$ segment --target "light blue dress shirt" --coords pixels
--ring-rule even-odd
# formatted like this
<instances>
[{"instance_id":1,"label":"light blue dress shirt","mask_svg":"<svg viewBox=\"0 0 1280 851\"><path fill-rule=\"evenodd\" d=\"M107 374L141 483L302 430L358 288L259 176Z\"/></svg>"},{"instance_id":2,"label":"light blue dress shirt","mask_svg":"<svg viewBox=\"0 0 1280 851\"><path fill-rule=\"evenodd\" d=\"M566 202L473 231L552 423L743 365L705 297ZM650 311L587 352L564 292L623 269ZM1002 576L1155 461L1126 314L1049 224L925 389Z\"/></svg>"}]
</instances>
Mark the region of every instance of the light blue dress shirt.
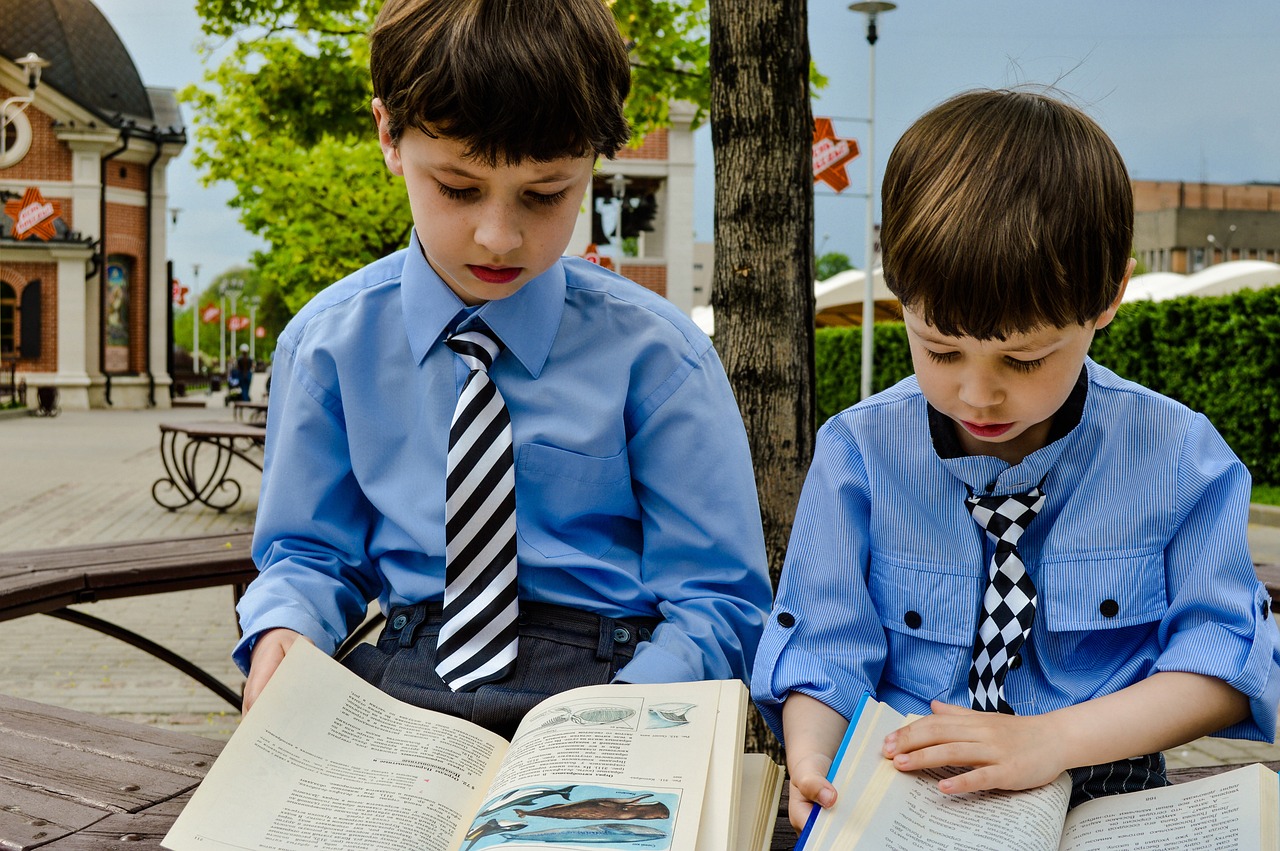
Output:
<instances>
[{"instance_id":1,"label":"light blue dress shirt","mask_svg":"<svg viewBox=\"0 0 1280 851\"><path fill-rule=\"evenodd\" d=\"M1030 638L1005 683L1005 696L1018 715L1043 713L1117 691L1159 671L1184 671L1220 678L1249 697L1253 717L1220 733L1237 738L1274 739L1280 693L1280 638L1269 611L1269 596L1254 573L1246 536L1250 476L1205 417L1088 361L1088 390L1077 426L1014 466L989 456L940 457L931 438L926 404L914 376L832 418L819 432L816 455L804 486L774 609L758 652L752 682L753 695L774 731L781 735L780 704L791 690L810 695L848 717L865 690L904 713L927 714L931 698L968 707L967 675L993 546L964 506L966 495L1022 492L1042 481L1047 501L1018 544L1038 593L1038 608Z\"/></svg>"},{"instance_id":2,"label":"light blue dress shirt","mask_svg":"<svg viewBox=\"0 0 1280 851\"><path fill-rule=\"evenodd\" d=\"M516 474L520 598L592 611L609 617L655 616L663 621L617 676L632 683L747 677L771 596L758 504L745 430L721 364L707 337L668 301L585 260L563 259L508 298L486 303L474 312L504 344L490 373L511 411ZM252 552L261 572L238 605L244 637L233 656L246 670L252 639L263 630L283 626L303 634L331 654L375 598L382 608L443 598L445 474L449 424L467 369L442 342L464 306L425 262L415 235L409 248L370 265L317 295L284 330L274 356L265 466Z\"/></svg>"}]
</instances>

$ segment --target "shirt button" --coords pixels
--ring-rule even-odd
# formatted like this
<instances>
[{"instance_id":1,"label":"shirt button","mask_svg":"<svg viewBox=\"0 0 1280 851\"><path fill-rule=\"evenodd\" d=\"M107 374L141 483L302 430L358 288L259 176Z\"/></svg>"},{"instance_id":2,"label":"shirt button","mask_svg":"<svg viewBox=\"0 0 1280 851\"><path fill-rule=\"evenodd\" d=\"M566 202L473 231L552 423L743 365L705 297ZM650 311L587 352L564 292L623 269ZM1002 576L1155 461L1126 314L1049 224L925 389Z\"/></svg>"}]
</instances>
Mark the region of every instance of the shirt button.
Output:
<instances>
[{"instance_id":1,"label":"shirt button","mask_svg":"<svg viewBox=\"0 0 1280 851\"><path fill-rule=\"evenodd\" d=\"M392 627L397 630L403 629L406 626L408 619L406 615L401 614L395 617L392 622Z\"/></svg>"},{"instance_id":2,"label":"shirt button","mask_svg":"<svg viewBox=\"0 0 1280 851\"><path fill-rule=\"evenodd\" d=\"M1099 605L1099 611L1104 617L1111 618L1116 616L1119 611L1119 605L1114 599L1106 599Z\"/></svg>"},{"instance_id":3,"label":"shirt button","mask_svg":"<svg viewBox=\"0 0 1280 851\"><path fill-rule=\"evenodd\" d=\"M621 627L617 627L613 632L613 638L615 642L625 644L630 640L630 633L628 629Z\"/></svg>"},{"instance_id":4,"label":"shirt button","mask_svg":"<svg viewBox=\"0 0 1280 851\"><path fill-rule=\"evenodd\" d=\"M905 613L903 618L905 625L911 629L918 629L922 624L922 616L917 612L913 610Z\"/></svg>"},{"instance_id":5,"label":"shirt button","mask_svg":"<svg viewBox=\"0 0 1280 851\"><path fill-rule=\"evenodd\" d=\"M789 628L795 625L795 618L791 613L783 611L779 613L776 618L778 624L785 628Z\"/></svg>"}]
</instances>

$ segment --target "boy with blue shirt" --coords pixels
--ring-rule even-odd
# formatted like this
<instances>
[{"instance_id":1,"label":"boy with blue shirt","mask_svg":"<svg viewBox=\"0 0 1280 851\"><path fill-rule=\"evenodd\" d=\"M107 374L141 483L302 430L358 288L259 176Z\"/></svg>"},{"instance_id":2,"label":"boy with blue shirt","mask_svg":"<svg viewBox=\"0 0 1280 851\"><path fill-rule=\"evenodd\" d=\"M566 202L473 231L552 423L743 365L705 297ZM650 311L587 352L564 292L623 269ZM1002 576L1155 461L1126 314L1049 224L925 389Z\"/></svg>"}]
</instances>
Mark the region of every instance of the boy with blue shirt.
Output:
<instances>
[{"instance_id":1,"label":"boy with blue shirt","mask_svg":"<svg viewBox=\"0 0 1280 851\"><path fill-rule=\"evenodd\" d=\"M1280 698L1279 648L1266 590L1255 577L1246 538L1250 475L1202 414L1123 379L1086 358L1094 332L1114 319L1132 268L1132 188L1119 153L1098 126L1080 111L1039 93L982 90L957 96L925 114L902 136L885 168L882 239L886 282L901 302L916 375L830 419L823 427L802 496L775 605L756 657L752 695L787 749L793 823L802 826L814 803L831 807L837 794L825 778L850 716L864 691L901 712L926 716L888 736L882 752L902 771L953 765L970 769L938 784L944 793L1039 787L1070 769L1073 801L1166 784L1162 751L1207 734L1272 741Z\"/></svg>"},{"instance_id":2,"label":"boy with blue shirt","mask_svg":"<svg viewBox=\"0 0 1280 851\"><path fill-rule=\"evenodd\" d=\"M387 168L404 178L415 226L408 248L366 267L316 296L287 327L276 348L263 484L253 550L261 572L238 606L244 635L233 656L247 674L246 711L299 635L332 653L376 599L388 618L377 645L360 645L344 662L372 683L411 703L466 717L507 736L534 703L565 688L594 683L746 678L771 595L747 437L722 368L708 338L666 300L590 263L563 257L598 156L613 156L630 135L621 109L631 81L626 47L602 0L389 0L371 32L372 105ZM459 427L489 416L470 438Z\"/></svg>"}]
</instances>

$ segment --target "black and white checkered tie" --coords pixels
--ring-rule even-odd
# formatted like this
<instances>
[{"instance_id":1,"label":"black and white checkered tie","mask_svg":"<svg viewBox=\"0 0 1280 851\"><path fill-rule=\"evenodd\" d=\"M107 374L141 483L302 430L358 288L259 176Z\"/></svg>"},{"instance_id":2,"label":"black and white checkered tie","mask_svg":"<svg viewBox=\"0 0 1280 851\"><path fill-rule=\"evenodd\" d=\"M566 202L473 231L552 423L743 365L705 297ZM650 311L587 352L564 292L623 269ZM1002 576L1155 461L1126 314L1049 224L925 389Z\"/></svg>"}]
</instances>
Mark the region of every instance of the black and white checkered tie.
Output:
<instances>
[{"instance_id":1,"label":"black and white checkered tie","mask_svg":"<svg viewBox=\"0 0 1280 851\"><path fill-rule=\"evenodd\" d=\"M470 370L456 405L449 434L446 494L446 582L442 620L438 642L436 672L453 691L466 691L503 678L515 667L518 633L518 603L514 468L510 419L505 402L487 373L502 345L483 332L473 330L454 334L445 343L461 357Z\"/></svg>"},{"instance_id":2,"label":"black and white checkered tie","mask_svg":"<svg viewBox=\"0 0 1280 851\"><path fill-rule=\"evenodd\" d=\"M1003 685L1012 660L1022 647L1031 630L1037 603L1037 591L1028 574L1017 548L1018 541L1044 504L1045 494L1037 487L1026 493L1003 496L970 496L965 500L974 519L997 545L989 567L989 582L983 598L983 613L974 645L969 687L972 708L984 711L996 711L1012 714L1012 710L1004 698Z\"/></svg>"}]
</instances>

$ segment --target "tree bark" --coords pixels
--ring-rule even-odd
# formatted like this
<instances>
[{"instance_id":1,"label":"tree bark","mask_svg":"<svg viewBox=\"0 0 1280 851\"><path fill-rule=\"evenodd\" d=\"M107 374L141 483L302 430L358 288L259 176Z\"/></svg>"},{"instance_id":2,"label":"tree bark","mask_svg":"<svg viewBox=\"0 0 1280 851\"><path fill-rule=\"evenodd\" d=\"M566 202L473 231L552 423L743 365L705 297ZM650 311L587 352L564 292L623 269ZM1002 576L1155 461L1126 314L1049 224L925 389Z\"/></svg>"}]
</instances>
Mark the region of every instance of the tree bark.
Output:
<instances>
[{"instance_id":1,"label":"tree bark","mask_svg":"<svg viewBox=\"0 0 1280 851\"><path fill-rule=\"evenodd\" d=\"M712 294L716 343L744 418L752 452L770 570L776 588L801 488L813 452L814 430L812 115L808 91L809 61L806 0L710 0L711 129L715 158L715 259ZM748 749L780 756L782 749L757 715L748 728Z\"/></svg>"}]
</instances>

